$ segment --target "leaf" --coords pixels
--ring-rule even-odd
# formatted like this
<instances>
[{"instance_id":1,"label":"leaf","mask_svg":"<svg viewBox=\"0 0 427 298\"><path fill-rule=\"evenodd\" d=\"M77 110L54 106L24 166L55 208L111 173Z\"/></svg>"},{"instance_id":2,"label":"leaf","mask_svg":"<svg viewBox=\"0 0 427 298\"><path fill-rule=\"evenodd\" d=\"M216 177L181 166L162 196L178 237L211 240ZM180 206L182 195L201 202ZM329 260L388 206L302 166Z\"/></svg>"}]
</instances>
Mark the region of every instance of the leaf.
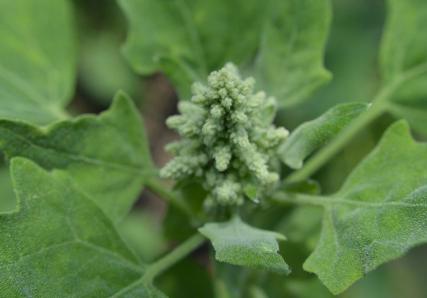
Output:
<instances>
[{"instance_id":1,"label":"leaf","mask_svg":"<svg viewBox=\"0 0 427 298\"><path fill-rule=\"evenodd\" d=\"M285 237L281 234L252 227L243 222L240 218L236 216L227 222L217 223L208 223L199 229L200 233L210 239L216 252L215 256L218 261L224 262L236 265L267 269L275 272L288 274L290 270L288 266L278 252L279 248L277 240L285 240Z\"/></svg>"},{"instance_id":2,"label":"leaf","mask_svg":"<svg viewBox=\"0 0 427 298\"><path fill-rule=\"evenodd\" d=\"M15 197L11 183L9 172L9 170L6 166L2 165L0 167L0 213L10 211L16 208L16 202Z\"/></svg>"},{"instance_id":3,"label":"leaf","mask_svg":"<svg viewBox=\"0 0 427 298\"><path fill-rule=\"evenodd\" d=\"M271 10L260 38L261 42L255 65L255 76L262 87L270 94L276 96L281 104L285 106L294 105L306 98L316 89L331 79L331 74L324 68L323 63L324 48L329 30L331 15L331 9L329 0L302 0L274 1Z\"/></svg>"},{"instance_id":4,"label":"leaf","mask_svg":"<svg viewBox=\"0 0 427 298\"><path fill-rule=\"evenodd\" d=\"M416 245L427 241L427 174L427 145L415 142L411 137L408 124L402 121L393 125L388 129L377 147L352 173L338 192L329 198L324 198L325 211L320 239L314 252L306 261L304 265L305 270L316 273L325 285L335 294L342 292L357 280L383 263L399 257Z\"/></svg>"},{"instance_id":5,"label":"leaf","mask_svg":"<svg viewBox=\"0 0 427 298\"><path fill-rule=\"evenodd\" d=\"M0 118L27 120L33 123L43 124L65 117L64 108L72 97L74 88L76 59L71 4L65 0L52 1L48 0L33 1L21 0L0 2L0 41Z\"/></svg>"},{"instance_id":6,"label":"leaf","mask_svg":"<svg viewBox=\"0 0 427 298\"><path fill-rule=\"evenodd\" d=\"M423 0L410 0L406 1L392 0L388 0L388 15L381 47L380 59L381 65L381 72L385 86L392 86L394 91L387 105L389 111L399 117L406 117L411 124L416 129L425 134L427 133L426 125L427 119L427 73L427 35L420 32L420 28L427 28L427 2Z\"/></svg>"},{"instance_id":7,"label":"leaf","mask_svg":"<svg viewBox=\"0 0 427 298\"><path fill-rule=\"evenodd\" d=\"M70 184L69 179L63 172L47 172L32 162L22 158L14 158L11 162L12 179L17 196L19 208L15 213L0 213L0 286L3 297L136 297L129 293L139 293L138 297L155 297L149 294L155 290L140 283L140 278L144 271L137 258L126 246L114 228L112 223L94 203Z\"/></svg>"},{"instance_id":8,"label":"leaf","mask_svg":"<svg viewBox=\"0 0 427 298\"><path fill-rule=\"evenodd\" d=\"M298 169L302 167L304 159L320 147L324 145L332 139L354 119L367 110L369 105L365 103L346 103L335 106L327 111L327 112L315 119L304 123L294 130L282 146L280 147L279 152L282 161L293 169Z\"/></svg>"},{"instance_id":9,"label":"leaf","mask_svg":"<svg viewBox=\"0 0 427 298\"><path fill-rule=\"evenodd\" d=\"M302 100L317 87L329 80L330 75L323 67L323 52L330 20L330 4L328 0L301 0L279 1L269 0L261 2L255 0L217 1L212 0L174 1L142 0L120 0L119 2L129 22L129 31L127 40L123 50L125 56L134 69L140 74L147 75L162 71L169 77L179 92L181 99L189 99L191 82L205 80L208 73L221 67L228 62L233 62L258 79L262 88L276 96L283 105L294 104Z\"/></svg>"},{"instance_id":10,"label":"leaf","mask_svg":"<svg viewBox=\"0 0 427 298\"><path fill-rule=\"evenodd\" d=\"M0 147L5 153L7 157L20 156L31 159L47 169L57 168L66 171L74 180L79 187L98 203L105 213L116 222L123 218L128 212L141 190L143 184L154 172L152 165L141 119L131 100L123 93L118 93L110 109L98 116L84 115L74 119L55 123L41 129L19 121L0 120Z\"/></svg>"}]
</instances>

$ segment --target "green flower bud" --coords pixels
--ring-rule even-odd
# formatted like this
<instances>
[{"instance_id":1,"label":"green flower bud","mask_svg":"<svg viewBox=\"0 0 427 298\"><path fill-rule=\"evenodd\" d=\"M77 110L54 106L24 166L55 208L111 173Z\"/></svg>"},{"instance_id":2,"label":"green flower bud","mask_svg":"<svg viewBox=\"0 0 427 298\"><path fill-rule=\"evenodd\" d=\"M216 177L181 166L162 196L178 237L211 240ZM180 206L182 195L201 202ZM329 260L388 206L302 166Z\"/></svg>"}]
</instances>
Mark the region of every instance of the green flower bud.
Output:
<instances>
[{"instance_id":1,"label":"green flower bud","mask_svg":"<svg viewBox=\"0 0 427 298\"><path fill-rule=\"evenodd\" d=\"M212 72L208 77L206 86L200 83L195 83L192 87L193 96L190 101L179 103L180 116L171 116L167 121L167 125L178 132L182 136L181 140L168 147L175 156L160 172L163 177L172 178L179 181L185 179L201 178L203 186L209 193L205 203L206 206L230 206L243 204L246 196L243 185L251 185L257 188L257 193L264 194L275 185L279 178L278 174L271 169L271 163L277 159L277 148L284 141L288 134L287 130L283 128L276 128L272 123L276 108L276 103L273 97L267 97L264 92L254 93L255 80L252 78L242 79L236 67L229 63L222 69Z\"/></svg>"}]
</instances>

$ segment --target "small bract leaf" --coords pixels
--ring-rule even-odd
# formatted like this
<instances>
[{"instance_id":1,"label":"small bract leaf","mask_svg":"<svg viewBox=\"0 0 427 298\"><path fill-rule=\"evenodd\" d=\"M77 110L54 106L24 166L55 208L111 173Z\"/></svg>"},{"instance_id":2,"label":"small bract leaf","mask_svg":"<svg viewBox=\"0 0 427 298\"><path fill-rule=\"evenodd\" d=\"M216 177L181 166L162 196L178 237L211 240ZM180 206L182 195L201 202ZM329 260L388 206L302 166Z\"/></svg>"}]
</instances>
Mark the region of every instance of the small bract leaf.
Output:
<instances>
[{"instance_id":1,"label":"small bract leaf","mask_svg":"<svg viewBox=\"0 0 427 298\"><path fill-rule=\"evenodd\" d=\"M239 217L235 216L229 222L215 223L208 223L199 229L202 234L211 240L215 250L215 256L218 261L225 262L236 265L261 268L281 273L289 274L290 270L288 266L278 252L280 248L276 240L286 240L282 234L252 227L242 221Z\"/></svg>"},{"instance_id":2,"label":"small bract leaf","mask_svg":"<svg viewBox=\"0 0 427 298\"><path fill-rule=\"evenodd\" d=\"M98 207L95 203L70 184L68 176L61 172L49 173L30 161L22 158L14 158L11 162L11 171L20 209L12 213L0 213L0 282L1 296L6 297L158 297L152 293L160 293L150 285L146 286L139 282L141 276L144 272L143 268L136 257L126 246L115 229L113 224Z\"/></svg>"},{"instance_id":3,"label":"small bract leaf","mask_svg":"<svg viewBox=\"0 0 427 298\"><path fill-rule=\"evenodd\" d=\"M118 93L110 109L98 116L84 115L74 119L55 123L47 127L40 128L18 121L0 120L0 147L9 158L16 156L27 157L47 169L57 168L66 171L74 180L79 187L93 198L110 218L117 222L126 215L141 190L143 184L154 171L151 161L142 122L138 113L131 100L123 93Z\"/></svg>"},{"instance_id":4,"label":"small bract leaf","mask_svg":"<svg viewBox=\"0 0 427 298\"><path fill-rule=\"evenodd\" d=\"M320 147L324 145L333 138L355 118L368 109L369 105L364 103L347 103L335 106L319 117L311 121L304 123L291 133L279 150L280 156L283 162L294 169L298 169L302 167L304 159Z\"/></svg>"},{"instance_id":5,"label":"small bract leaf","mask_svg":"<svg viewBox=\"0 0 427 298\"><path fill-rule=\"evenodd\" d=\"M39 124L45 124L65 117L64 108L72 97L74 89L76 61L75 56L75 50L71 3L65 0L52 1L48 0L32 1L22 0L0 1L0 18L1 22L0 33L0 118L24 120Z\"/></svg>"},{"instance_id":6,"label":"small bract leaf","mask_svg":"<svg viewBox=\"0 0 427 298\"><path fill-rule=\"evenodd\" d=\"M427 144L417 143L411 137L408 124L402 121L395 124L388 129L377 147L351 174L338 192L329 198L324 198L325 211L320 239L314 252L306 261L304 265L305 270L316 273L322 281L335 295L346 289L353 283L382 264L403 255L411 248L418 244L427 242Z\"/></svg>"}]
</instances>

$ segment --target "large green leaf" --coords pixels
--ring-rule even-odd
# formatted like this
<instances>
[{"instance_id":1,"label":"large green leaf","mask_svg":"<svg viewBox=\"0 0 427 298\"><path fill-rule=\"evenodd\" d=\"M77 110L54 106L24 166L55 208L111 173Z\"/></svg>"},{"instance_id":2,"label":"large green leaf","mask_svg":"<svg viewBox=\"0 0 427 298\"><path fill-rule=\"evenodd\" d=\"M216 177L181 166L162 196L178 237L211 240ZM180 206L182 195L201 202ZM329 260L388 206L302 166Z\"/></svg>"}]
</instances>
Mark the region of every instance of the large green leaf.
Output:
<instances>
[{"instance_id":1,"label":"large green leaf","mask_svg":"<svg viewBox=\"0 0 427 298\"><path fill-rule=\"evenodd\" d=\"M182 98L186 99L190 94L191 82L204 80L209 72L220 68L227 62L234 62L259 80L260 86L270 93L278 97L280 103L287 105L293 104L303 99L317 87L328 80L330 75L323 67L323 49L327 35L330 18L330 5L328 0L293 0L281 1L269 0L261 2L256 0L193 0L189 1L179 0L170 1L162 0L119 0L128 19L130 26L127 42L124 48L124 53L130 63L138 73L147 75L159 71L164 72L172 81L178 90Z\"/></svg>"},{"instance_id":2,"label":"large green leaf","mask_svg":"<svg viewBox=\"0 0 427 298\"><path fill-rule=\"evenodd\" d=\"M64 118L64 108L73 95L75 71L75 50L73 26L71 9L69 1L63 0L42 0L38 1L18 0L10 1L2 0L0 6L0 118L17 119L30 121L34 123L47 123L53 120Z\"/></svg>"},{"instance_id":3,"label":"large green leaf","mask_svg":"<svg viewBox=\"0 0 427 298\"><path fill-rule=\"evenodd\" d=\"M288 106L299 102L320 86L330 80L331 74L323 68L324 45L328 36L331 10L329 0L294 0L278 1L272 0L270 14L266 18L264 30L260 35L261 43L259 47L254 70L256 79L265 90L278 98L280 104ZM258 2L261 6L265 2Z\"/></svg>"},{"instance_id":4,"label":"large green leaf","mask_svg":"<svg viewBox=\"0 0 427 298\"><path fill-rule=\"evenodd\" d=\"M203 235L210 239L216 252L215 256L218 261L224 262L236 265L267 269L281 273L289 273L290 271L288 266L278 252L279 248L277 240L283 240L286 238L281 234L252 227L243 222L239 217L236 216L227 222L217 223L208 223L203 226L199 230Z\"/></svg>"},{"instance_id":5,"label":"large green leaf","mask_svg":"<svg viewBox=\"0 0 427 298\"><path fill-rule=\"evenodd\" d=\"M115 221L119 221L129 210L141 190L143 184L147 177L153 173L153 169L141 119L131 100L124 93L118 93L110 109L98 116L84 115L74 119L55 123L47 127L39 128L19 121L0 120L0 147L5 153L7 157L20 156L31 159L47 169L56 168L66 170L81 189L97 202L107 215Z\"/></svg>"},{"instance_id":6,"label":"large green leaf","mask_svg":"<svg viewBox=\"0 0 427 298\"><path fill-rule=\"evenodd\" d=\"M402 121L395 124L387 130L376 149L355 169L338 192L329 198L320 198L318 203L326 205L321 236L316 248L304 265L304 269L316 273L326 286L334 293L340 293L360 278L383 263L403 255L407 250L416 245L427 241L427 145L415 142L411 137L408 124Z\"/></svg>"},{"instance_id":7,"label":"large green leaf","mask_svg":"<svg viewBox=\"0 0 427 298\"><path fill-rule=\"evenodd\" d=\"M146 286L139 282L144 270L136 257L126 246L114 228L113 224L93 202L72 186L67 175L62 172L48 173L30 161L22 158L13 158L11 164L12 177L19 204L19 210L12 213L0 213L0 288L2 297L108 297L155 297L158 292L150 285Z\"/></svg>"},{"instance_id":8,"label":"large green leaf","mask_svg":"<svg viewBox=\"0 0 427 298\"><path fill-rule=\"evenodd\" d=\"M307 157L317 149L325 144L333 138L353 120L368 108L368 104L362 103L348 103L335 106L314 120L304 123L295 130L292 133L280 148L279 151L281 159L291 168L298 169L302 167L304 159Z\"/></svg>"},{"instance_id":9,"label":"large green leaf","mask_svg":"<svg viewBox=\"0 0 427 298\"><path fill-rule=\"evenodd\" d=\"M388 0L388 13L385 31L382 42L381 49L381 71L385 85L392 86L394 91L388 103L388 110L397 116L407 118L414 128L424 133L427 133L427 94L427 35L422 32L427 26L427 1L421 0Z\"/></svg>"}]
</instances>

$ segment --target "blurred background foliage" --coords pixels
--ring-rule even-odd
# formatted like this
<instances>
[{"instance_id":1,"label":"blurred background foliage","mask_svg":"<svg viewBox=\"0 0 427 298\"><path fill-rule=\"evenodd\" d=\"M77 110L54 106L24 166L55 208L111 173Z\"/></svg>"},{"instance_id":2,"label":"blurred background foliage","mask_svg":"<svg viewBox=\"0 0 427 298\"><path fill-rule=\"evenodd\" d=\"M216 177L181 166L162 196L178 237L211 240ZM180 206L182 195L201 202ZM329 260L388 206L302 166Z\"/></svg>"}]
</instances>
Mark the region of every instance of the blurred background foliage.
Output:
<instances>
[{"instance_id":1,"label":"blurred background foliage","mask_svg":"<svg viewBox=\"0 0 427 298\"><path fill-rule=\"evenodd\" d=\"M74 0L79 44L79 59L77 89L69 110L76 114L87 113L97 113L107 108L118 88L126 91L136 102L146 123L153 157L158 165L163 165L168 158L163 151L163 145L177 136L165 128L164 121L167 116L176 113L177 95L162 73L149 77L141 77L134 74L121 55L120 48L126 37L126 21L114 0ZM239 287L243 292L243 297L283 297L320 298L332 296L314 276L303 271L301 265L315 245L320 230L321 210L312 207L282 208L268 208L253 220L259 227L274 228L288 236L288 241L282 243L281 251L294 273L287 277L221 264L207 270L206 247L199 250L194 257L175 266L159 280L159 287L172 297L239 297L235 293ZM314 118L336 104L351 101L369 102L378 88L379 80L377 60L379 44L384 22L385 10L383 0L333 0L334 13L333 21L326 53L326 66L333 74L333 80L304 103L279 113L276 122L292 130L301 123ZM172 209L168 211L163 203L150 193L143 191L133 211L120 227L124 237L144 261L151 261L164 253L170 244L164 239L171 239L169 227L179 228L172 239L176 242L186 237L190 230L189 225L184 216ZM417 298L427 297L427 245L413 250L405 257L390 263L369 274L340 296L347 298L398 298L402 297ZM330 193L336 191L349 172L375 145L385 128L395 120L386 115L376 121L361 133L337 156L314 177L319 182L323 192ZM7 167L3 162L0 167L0 211L12 210L16 205ZM210 275L215 272L221 279L212 286Z\"/></svg>"}]
</instances>

